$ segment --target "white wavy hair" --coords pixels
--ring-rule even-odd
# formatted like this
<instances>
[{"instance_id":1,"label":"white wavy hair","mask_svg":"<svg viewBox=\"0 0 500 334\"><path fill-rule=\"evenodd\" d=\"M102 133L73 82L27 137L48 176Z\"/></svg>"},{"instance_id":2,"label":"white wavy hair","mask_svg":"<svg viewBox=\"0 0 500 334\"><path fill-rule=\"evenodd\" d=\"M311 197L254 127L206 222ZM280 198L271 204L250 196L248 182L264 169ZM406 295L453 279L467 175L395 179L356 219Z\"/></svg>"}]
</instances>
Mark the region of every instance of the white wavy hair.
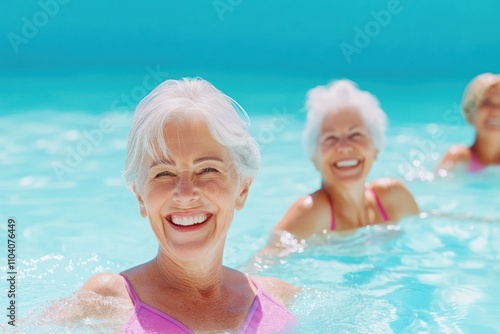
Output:
<instances>
[{"instance_id":1,"label":"white wavy hair","mask_svg":"<svg viewBox=\"0 0 500 334\"><path fill-rule=\"evenodd\" d=\"M385 147L385 134L387 123L387 116L380 107L379 102L373 95L368 92L359 90L353 82L348 80L343 79L332 82L324 86L318 86L308 91L306 102L307 118L305 128L303 132L303 141L306 154L313 161L317 151L320 131L322 123L326 115L330 113L334 113L346 108L352 108L359 112L371 136L372 141L374 145L379 152Z\"/></svg>"},{"instance_id":2,"label":"white wavy hair","mask_svg":"<svg viewBox=\"0 0 500 334\"><path fill-rule=\"evenodd\" d=\"M477 110L477 108L482 101L485 94L492 86L496 85L500 85L500 75L491 73L483 73L473 78L467 86L464 92L462 99L462 111L467 121L470 123L471 121L470 117L474 116Z\"/></svg>"},{"instance_id":3,"label":"white wavy hair","mask_svg":"<svg viewBox=\"0 0 500 334\"><path fill-rule=\"evenodd\" d=\"M247 125L238 114L242 114L248 118L245 112L238 103L218 90L210 83L199 78L184 78L180 80L166 80L144 97L136 107L128 140L126 159L123 174L129 187L137 186L138 190L141 190L147 175L148 166L146 162L148 157L157 162L168 156L169 152L164 140L164 129L166 124L172 122L180 122L193 115L205 121L214 139L231 151L236 170L240 178L254 178L260 168L261 156L257 143L250 135L247 130Z\"/></svg>"}]
</instances>

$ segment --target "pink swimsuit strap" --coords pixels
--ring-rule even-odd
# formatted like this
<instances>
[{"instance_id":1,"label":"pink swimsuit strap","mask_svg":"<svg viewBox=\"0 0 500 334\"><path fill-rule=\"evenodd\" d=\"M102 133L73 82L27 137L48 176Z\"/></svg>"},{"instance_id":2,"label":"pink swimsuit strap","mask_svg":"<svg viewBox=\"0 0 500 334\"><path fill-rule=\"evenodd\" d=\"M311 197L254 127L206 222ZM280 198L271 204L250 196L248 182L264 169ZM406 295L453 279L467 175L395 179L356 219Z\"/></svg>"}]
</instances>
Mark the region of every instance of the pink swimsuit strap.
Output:
<instances>
[{"instance_id":1,"label":"pink swimsuit strap","mask_svg":"<svg viewBox=\"0 0 500 334\"><path fill-rule=\"evenodd\" d=\"M384 222L388 222L389 220L388 216L378 196L371 187L368 187L368 189L373 195L375 199L380 213L384 220Z\"/></svg>"},{"instance_id":2,"label":"pink swimsuit strap","mask_svg":"<svg viewBox=\"0 0 500 334\"><path fill-rule=\"evenodd\" d=\"M334 212L333 203L329 195L327 193L327 197L330 208L330 222L331 220L330 226L330 230L333 231L336 229L335 217Z\"/></svg>"},{"instance_id":3,"label":"pink swimsuit strap","mask_svg":"<svg viewBox=\"0 0 500 334\"><path fill-rule=\"evenodd\" d=\"M389 220L388 216L378 196L373 190L370 186L365 187L371 192L374 197L376 201L376 203L380 213L384 220L384 222L388 222ZM327 195L328 201L330 206L331 218L330 230L333 231L336 229L335 219L333 204L331 198Z\"/></svg>"},{"instance_id":4,"label":"pink swimsuit strap","mask_svg":"<svg viewBox=\"0 0 500 334\"><path fill-rule=\"evenodd\" d=\"M296 317L287 310L264 291L250 278L251 281L257 289L257 293L243 323L237 333L259 333L263 334L278 333L289 333L296 324ZM124 284L134 304L134 308L121 333L126 334L153 333L168 333L193 334L193 331L175 319L168 315L144 303L140 300L128 279L123 276Z\"/></svg>"},{"instance_id":5,"label":"pink swimsuit strap","mask_svg":"<svg viewBox=\"0 0 500 334\"><path fill-rule=\"evenodd\" d=\"M163 333L194 334L191 330L175 319L144 303L140 300L128 279L123 274L124 284L134 305L134 309L128 319L124 327L120 334L158 333Z\"/></svg>"},{"instance_id":6,"label":"pink swimsuit strap","mask_svg":"<svg viewBox=\"0 0 500 334\"><path fill-rule=\"evenodd\" d=\"M473 148L469 148L470 154L470 163L467 170L470 173L475 173L480 171L484 169L484 167L479 161L477 157L474 153L472 149Z\"/></svg>"}]
</instances>

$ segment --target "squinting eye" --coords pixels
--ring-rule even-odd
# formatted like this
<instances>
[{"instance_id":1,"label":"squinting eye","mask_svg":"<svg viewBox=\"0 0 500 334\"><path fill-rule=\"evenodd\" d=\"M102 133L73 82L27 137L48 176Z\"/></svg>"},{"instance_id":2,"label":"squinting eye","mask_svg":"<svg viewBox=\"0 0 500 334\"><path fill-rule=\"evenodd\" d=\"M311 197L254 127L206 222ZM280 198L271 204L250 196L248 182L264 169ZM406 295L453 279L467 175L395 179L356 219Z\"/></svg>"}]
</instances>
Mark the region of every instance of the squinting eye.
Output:
<instances>
[{"instance_id":1,"label":"squinting eye","mask_svg":"<svg viewBox=\"0 0 500 334\"><path fill-rule=\"evenodd\" d=\"M201 173L205 173L218 172L218 170L214 168L210 167L206 167L208 168L203 168L201 172Z\"/></svg>"},{"instance_id":2,"label":"squinting eye","mask_svg":"<svg viewBox=\"0 0 500 334\"><path fill-rule=\"evenodd\" d=\"M349 136L352 138L354 138L360 136L362 135L359 133L354 133Z\"/></svg>"},{"instance_id":3,"label":"squinting eye","mask_svg":"<svg viewBox=\"0 0 500 334\"><path fill-rule=\"evenodd\" d=\"M338 140L338 138L334 136L330 136L326 137L324 140L323 138L323 143L326 143Z\"/></svg>"},{"instance_id":4,"label":"squinting eye","mask_svg":"<svg viewBox=\"0 0 500 334\"><path fill-rule=\"evenodd\" d=\"M167 176L174 176L176 175L168 171L164 171L159 173L155 176L155 178Z\"/></svg>"}]
</instances>

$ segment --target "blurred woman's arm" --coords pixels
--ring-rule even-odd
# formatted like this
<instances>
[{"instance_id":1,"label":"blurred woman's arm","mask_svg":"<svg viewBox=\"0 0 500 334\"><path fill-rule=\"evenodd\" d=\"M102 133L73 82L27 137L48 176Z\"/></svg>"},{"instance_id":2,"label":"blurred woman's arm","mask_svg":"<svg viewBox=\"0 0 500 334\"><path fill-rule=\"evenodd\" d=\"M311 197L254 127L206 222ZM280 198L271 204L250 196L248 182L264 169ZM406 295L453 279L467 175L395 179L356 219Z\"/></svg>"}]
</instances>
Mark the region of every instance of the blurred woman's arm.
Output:
<instances>
[{"instance_id":1,"label":"blurred woman's arm","mask_svg":"<svg viewBox=\"0 0 500 334\"><path fill-rule=\"evenodd\" d=\"M464 145L454 145L447 151L443 158L438 167L439 170L451 171L455 169L458 165L462 163L466 163L470 161L470 152L469 148Z\"/></svg>"}]
</instances>

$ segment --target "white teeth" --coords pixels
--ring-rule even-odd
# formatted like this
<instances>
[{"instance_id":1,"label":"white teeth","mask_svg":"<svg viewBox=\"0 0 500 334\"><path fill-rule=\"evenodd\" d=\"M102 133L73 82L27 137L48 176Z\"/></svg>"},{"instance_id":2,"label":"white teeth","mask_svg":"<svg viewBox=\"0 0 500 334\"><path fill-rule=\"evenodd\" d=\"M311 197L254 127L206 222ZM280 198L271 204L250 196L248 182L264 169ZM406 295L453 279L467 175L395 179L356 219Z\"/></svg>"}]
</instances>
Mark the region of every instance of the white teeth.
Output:
<instances>
[{"instance_id":1,"label":"white teeth","mask_svg":"<svg viewBox=\"0 0 500 334\"><path fill-rule=\"evenodd\" d=\"M200 215L192 216L188 217L172 216L171 218L172 222L176 225L186 226L190 226L196 224L202 223L203 222L207 219L207 215L206 214L202 214Z\"/></svg>"},{"instance_id":2,"label":"white teeth","mask_svg":"<svg viewBox=\"0 0 500 334\"><path fill-rule=\"evenodd\" d=\"M340 168L353 167L359 164L359 160L352 159L354 160L352 160L345 160L337 162L335 165Z\"/></svg>"},{"instance_id":3,"label":"white teeth","mask_svg":"<svg viewBox=\"0 0 500 334\"><path fill-rule=\"evenodd\" d=\"M494 120L496 119L489 119L488 121L487 119L487 124L489 125L500 126L500 119Z\"/></svg>"}]
</instances>

